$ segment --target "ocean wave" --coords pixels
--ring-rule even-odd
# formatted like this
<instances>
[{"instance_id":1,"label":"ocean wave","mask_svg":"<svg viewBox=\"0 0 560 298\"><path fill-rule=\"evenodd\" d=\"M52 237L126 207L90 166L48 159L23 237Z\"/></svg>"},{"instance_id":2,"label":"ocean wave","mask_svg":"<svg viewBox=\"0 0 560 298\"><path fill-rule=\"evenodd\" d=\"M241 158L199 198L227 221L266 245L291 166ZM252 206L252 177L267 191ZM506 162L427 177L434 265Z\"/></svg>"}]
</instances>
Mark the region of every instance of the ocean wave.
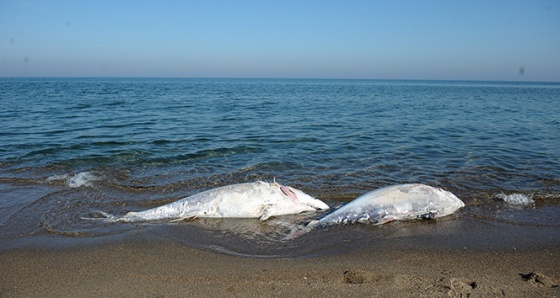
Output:
<instances>
[{"instance_id":1,"label":"ocean wave","mask_svg":"<svg viewBox=\"0 0 560 298\"><path fill-rule=\"evenodd\" d=\"M51 176L47 178L47 182L64 181L69 187L76 188L83 186L92 187L94 181L98 181L102 179L101 174L96 172L91 172L85 171L87 172L82 172L75 174L67 174Z\"/></svg>"},{"instance_id":2,"label":"ocean wave","mask_svg":"<svg viewBox=\"0 0 560 298\"><path fill-rule=\"evenodd\" d=\"M509 195L503 194L505 193L501 193L494 196L499 199L500 199L509 204L520 206L530 206L534 205L535 201L533 200L532 195L527 195L518 193L514 193Z\"/></svg>"}]
</instances>

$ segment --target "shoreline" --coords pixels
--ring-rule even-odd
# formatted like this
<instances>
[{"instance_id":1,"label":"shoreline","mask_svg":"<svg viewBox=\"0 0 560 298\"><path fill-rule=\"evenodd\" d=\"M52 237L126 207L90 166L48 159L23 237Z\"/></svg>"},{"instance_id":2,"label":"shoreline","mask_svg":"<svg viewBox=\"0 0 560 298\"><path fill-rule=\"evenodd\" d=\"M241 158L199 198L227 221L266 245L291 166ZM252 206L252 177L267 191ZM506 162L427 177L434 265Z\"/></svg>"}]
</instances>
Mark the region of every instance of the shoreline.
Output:
<instances>
[{"instance_id":1,"label":"shoreline","mask_svg":"<svg viewBox=\"0 0 560 298\"><path fill-rule=\"evenodd\" d=\"M481 296L504 297L560 297L560 248L556 245L532 248L495 250L487 249L434 249L406 247L385 247L365 248L344 254L307 258L260 259L239 257L201 250L163 239L150 239L137 235L130 235L118 241L96 245L58 249L20 248L0 251L0 297L39 297L148 296L167 297L238 296L285 297L297 295L330 297L351 295L416 297Z\"/></svg>"}]
</instances>

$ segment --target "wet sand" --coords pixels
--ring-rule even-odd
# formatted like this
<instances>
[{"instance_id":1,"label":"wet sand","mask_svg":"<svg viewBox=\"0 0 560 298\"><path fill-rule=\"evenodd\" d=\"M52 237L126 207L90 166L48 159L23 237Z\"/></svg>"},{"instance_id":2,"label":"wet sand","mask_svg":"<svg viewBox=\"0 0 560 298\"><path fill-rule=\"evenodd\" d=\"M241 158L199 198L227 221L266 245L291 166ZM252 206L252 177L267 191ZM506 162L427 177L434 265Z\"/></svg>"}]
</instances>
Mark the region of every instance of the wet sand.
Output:
<instances>
[{"instance_id":1,"label":"wet sand","mask_svg":"<svg viewBox=\"0 0 560 298\"><path fill-rule=\"evenodd\" d=\"M299 259L256 259L232 256L195 249L166 240L142 239L123 239L118 242L107 244L60 249L15 249L0 252L0 297L91 297L98 296L117 297L201 297L214 296L237 297L257 296L262 297L292 297L296 296L317 297L332 297L364 295L370 297L560 297L560 249L556 246L533 249L511 249L503 250L380 248L362 250L339 255Z\"/></svg>"}]
</instances>

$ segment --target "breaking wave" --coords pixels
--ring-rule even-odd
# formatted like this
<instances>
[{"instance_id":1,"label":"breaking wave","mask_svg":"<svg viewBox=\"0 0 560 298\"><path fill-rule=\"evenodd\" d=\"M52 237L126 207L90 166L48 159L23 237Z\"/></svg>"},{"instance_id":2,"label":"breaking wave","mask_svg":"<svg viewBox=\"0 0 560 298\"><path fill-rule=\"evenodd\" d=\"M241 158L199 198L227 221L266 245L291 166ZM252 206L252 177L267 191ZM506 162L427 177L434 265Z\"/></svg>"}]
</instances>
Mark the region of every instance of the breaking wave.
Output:
<instances>
[{"instance_id":1,"label":"breaking wave","mask_svg":"<svg viewBox=\"0 0 560 298\"><path fill-rule=\"evenodd\" d=\"M83 186L92 187L95 181L98 181L102 179L102 175L97 172L89 172L80 172L76 174L67 174L51 176L47 178L47 182L51 182L50 183L58 181L62 181L68 186L72 188L77 188Z\"/></svg>"}]
</instances>

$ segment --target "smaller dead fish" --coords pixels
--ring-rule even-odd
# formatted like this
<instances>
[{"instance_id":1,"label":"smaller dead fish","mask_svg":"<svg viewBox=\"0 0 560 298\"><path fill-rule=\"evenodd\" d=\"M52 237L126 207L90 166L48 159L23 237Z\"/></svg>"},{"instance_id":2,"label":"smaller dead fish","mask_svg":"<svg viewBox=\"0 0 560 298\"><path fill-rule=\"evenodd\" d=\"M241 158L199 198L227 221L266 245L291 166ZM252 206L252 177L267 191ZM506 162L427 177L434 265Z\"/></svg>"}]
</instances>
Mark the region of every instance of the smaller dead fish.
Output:
<instances>
[{"instance_id":1,"label":"smaller dead fish","mask_svg":"<svg viewBox=\"0 0 560 298\"><path fill-rule=\"evenodd\" d=\"M421 184L402 184L400 185L388 186L366 193L320 219L312 221L308 224L306 228L310 229L327 226L341 224L369 223L380 224L395 220L402 220L422 218L433 218L447 216L464 206L464 203L453 194L440 188L436 188Z\"/></svg>"}]
</instances>

